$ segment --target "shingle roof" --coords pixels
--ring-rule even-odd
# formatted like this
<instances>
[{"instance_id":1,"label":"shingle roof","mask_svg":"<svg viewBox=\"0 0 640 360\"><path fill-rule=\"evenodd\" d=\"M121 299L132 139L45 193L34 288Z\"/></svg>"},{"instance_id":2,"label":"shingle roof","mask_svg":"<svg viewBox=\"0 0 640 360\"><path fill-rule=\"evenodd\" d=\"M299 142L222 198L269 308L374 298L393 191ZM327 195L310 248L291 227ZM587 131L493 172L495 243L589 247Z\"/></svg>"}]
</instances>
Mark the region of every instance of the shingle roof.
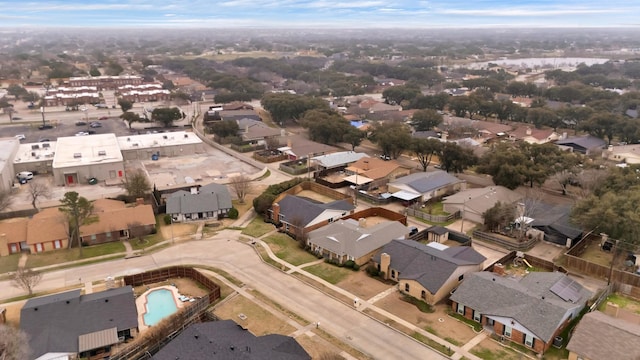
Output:
<instances>
[{"instance_id":1,"label":"shingle roof","mask_svg":"<svg viewBox=\"0 0 640 360\"><path fill-rule=\"evenodd\" d=\"M155 225L156 221L152 206L150 205L137 205L137 206L109 209L105 209L97 214L98 221L85 225L80 226L80 232L82 236L105 233L111 231L129 229L135 226Z\"/></svg>"},{"instance_id":2,"label":"shingle roof","mask_svg":"<svg viewBox=\"0 0 640 360\"><path fill-rule=\"evenodd\" d=\"M395 221L390 221L382 222L368 228L359 226L359 222L353 219L348 219L332 223L326 226L310 232L308 236L309 243L315 244L340 256L345 255L351 256L355 258L359 258L381 247L394 239L403 238L409 231L407 227L399 222Z\"/></svg>"},{"instance_id":3,"label":"shingle roof","mask_svg":"<svg viewBox=\"0 0 640 360\"><path fill-rule=\"evenodd\" d=\"M223 209L230 209L232 205L231 197L226 186L221 184L211 183L200 188L198 194L194 194L184 191L178 191L170 195L167 201L167 214L181 214L205 212L216 211Z\"/></svg>"},{"instance_id":4,"label":"shingle roof","mask_svg":"<svg viewBox=\"0 0 640 360\"><path fill-rule=\"evenodd\" d=\"M346 170L356 173L375 180L377 179L381 179L387 176L397 169L403 167L395 160L386 161L376 158L361 158L361 159L351 164Z\"/></svg>"},{"instance_id":5,"label":"shingle roof","mask_svg":"<svg viewBox=\"0 0 640 360\"><path fill-rule=\"evenodd\" d=\"M256 360L296 360L311 359L308 353L291 337L274 334L257 337L231 320L222 320L210 322L192 324L152 357L156 360L193 359Z\"/></svg>"},{"instance_id":6,"label":"shingle roof","mask_svg":"<svg viewBox=\"0 0 640 360\"><path fill-rule=\"evenodd\" d=\"M326 168L331 168L335 167L349 164L354 162L360 159L369 156L364 153L358 153L351 151L346 151L344 152L340 152L319 156L313 157L312 160L316 162L320 165Z\"/></svg>"},{"instance_id":7,"label":"shingle roof","mask_svg":"<svg viewBox=\"0 0 640 360\"><path fill-rule=\"evenodd\" d=\"M581 358L598 359L636 360L640 358L640 325L631 323L624 320L612 317L598 311L594 311L583 316L583 317L575 329L571 338L567 345L567 349L578 354Z\"/></svg>"},{"instance_id":8,"label":"shingle roof","mask_svg":"<svg viewBox=\"0 0 640 360\"><path fill-rule=\"evenodd\" d=\"M445 171L437 170L436 171L415 173L402 177L398 178L389 185L400 184L404 184L410 187L417 192L423 194L463 181Z\"/></svg>"},{"instance_id":9,"label":"shingle roof","mask_svg":"<svg viewBox=\"0 0 640 360\"><path fill-rule=\"evenodd\" d=\"M541 203L534 206L534 208L528 216L535 220L529 225L534 228L550 228L564 235L566 241L566 238L570 238L574 239L581 235L583 231L571 222L570 219L571 206L567 205L549 204Z\"/></svg>"},{"instance_id":10,"label":"shingle roof","mask_svg":"<svg viewBox=\"0 0 640 360\"><path fill-rule=\"evenodd\" d=\"M591 293L579 285L579 300L574 303L565 301L550 290L552 286L568 275L558 272L533 272L521 278L512 278L502 277L492 272L480 272L469 275L451 296L451 300L473 309L487 316L499 316L513 319L533 333L537 337L549 343L568 311L577 308L582 308Z\"/></svg>"},{"instance_id":11,"label":"shingle roof","mask_svg":"<svg viewBox=\"0 0 640 360\"><path fill-rule=\"evenodd\" d=\"M338 200L328 203L323 203L317 202L308 198L291 195L287 195L278 202L280 208L279 212L284 217L284 221L291 223L297 217L305 227L314 219L325 211L330 209L337 210L350 211L354 209L354 206L345 200Z\"/></svg>"},{"instance_id":12,"label":"shingle roof","mask_svg":"<svg viewBox=\"0 0 640 360\"><path fill-rule=\"evenodd\" d=\"M68 230L65 215L57 208L49 208L41 210L30 219L27 226L27 243L31 244L41 243L49 241L68 239Z\"/></svg>"},{"instance_id":13,"label":"shingle roof","mask_svg":"<svg viewBox=\"0 0 640 360\"><path fill-rule=\"evenodd\" d=\"M466 211L470 211L481 214L492 207L498 202L505 204L512 204L522 199L522 195L516 192L501 186L491 186L491 187L468 189L447 197L443 201L444 204L464 204Z\"/></svg>"},{"instance_id":14,"label":"shingle roof","mask_svg":"<svg viewBox=\"0 0 640 360\"><path fill-rule=\"evenodd\" d=\"M599 138L594 136L588 135L589 136L575 137L571 137L563 139L556 141L556 145L566 145L564 146L574 145L574 144L585 149L591 149L602 148L606 147L607 143L605 140Z\"/></svg>"},{"instance_id":15,"label":"shingle roof","mask_svg":"<svg viewBox=\"0 0 640 360\"><path fill-rule=\"evenodd\" d=\"M50 352L63 352L78 353L78 338L82 335L116 327L119 331L138 327L137 313L132 286L123 287L86 295L81 295L81 290L75 290L28 300L20 312L20 328L29 335L33 359Z\"/></svg>"},{"instance_id":16,"label":"shingle roof","mask_svg":"<svg viewBox=\"0 0 640 360\"><path fill-rule=\"evenodd\" d=\"M486 258L470 247L458 246L460 247L450 247L444 250L440 250L412 240L393 240L383 247L374 257L375 262L380 263L380 255L383 253L390 255L391 267L399 272L399 279L409 279L418 281L424 288L435 294L458 268L459 266L474 265L482 264Z\"/></svg>"}]
</instances>

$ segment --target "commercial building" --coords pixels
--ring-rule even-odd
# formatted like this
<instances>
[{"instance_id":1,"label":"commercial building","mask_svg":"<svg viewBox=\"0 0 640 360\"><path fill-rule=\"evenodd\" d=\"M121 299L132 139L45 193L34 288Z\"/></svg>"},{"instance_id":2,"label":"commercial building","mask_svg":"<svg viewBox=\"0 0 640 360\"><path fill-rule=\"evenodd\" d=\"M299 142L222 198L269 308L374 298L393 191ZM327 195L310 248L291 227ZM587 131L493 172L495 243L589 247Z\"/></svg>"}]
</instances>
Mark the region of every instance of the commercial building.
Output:
<instances>
[{"instance_id":1,"label":"commercial building","mask_svg":"<svg viewBox=\"0 0 640 360\"><path fill-rule=\"evenodd\" d=\"M19 148L19 140L12 138L0 139L0 191L7 191L11 189L14 183L16 173L13 166L13 163Z\"/></svg>"}]
</instances>

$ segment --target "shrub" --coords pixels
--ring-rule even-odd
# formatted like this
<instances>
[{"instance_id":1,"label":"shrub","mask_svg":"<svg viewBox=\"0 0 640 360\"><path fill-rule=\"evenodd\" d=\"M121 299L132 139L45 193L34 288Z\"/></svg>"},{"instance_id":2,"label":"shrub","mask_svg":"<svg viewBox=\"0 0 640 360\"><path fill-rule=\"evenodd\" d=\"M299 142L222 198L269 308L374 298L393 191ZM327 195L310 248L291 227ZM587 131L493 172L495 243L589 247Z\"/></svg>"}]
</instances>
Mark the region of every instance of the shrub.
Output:
<instances>
[{"instance_id":1,"label":"shrub","mask_svg":"<svg viewBox=\"0 0 640 360\"><path fill-rule=\"evenodd\" d=\"M171 216L170 214L165 214L163 218L164 224L166 225L170 225L172 221Z\"/></svg>"},{"instance_id":2,"label":"shrub","mask_svg":"<svg viewBox=\"0 0 640 360\"><path fill-rule=\"evenodd\" d=\"M376 266L372 264L371 264L367 266L365 270L366 271L368 275L375 277L380 275L380 272Z\"/></svg>"},{"instance_id":3,"label":"shrub","mask_svg":"<svg viewBox=\"0 0 640 360\"><path fill-rule=\"evenodd\" d=\"M358 271L360 268L360 266L359 265L354 263L353 267L352 267L354 271Z\"/></svg>"},{"instance_id":4,"label":"shrub","mask_svg":"<svg viewBox=\"0 0 640 360\"><path fill-rule=\"evenodd\" d=\"M239 214L238 210L236 208L232 207L228 212L228 217L231 219L237 219Z\"/></svg>"},{"instance_id":5,"label":"shrub","mask_svg":"<svg viewBox=\"0 0 640 360\"><path fill-rule=\"evenodd\" d=\"M351 268L353 268L355 264L356 263L352 260L348 260L344 263L344 267Z\"/></svg>"}]
</instances>

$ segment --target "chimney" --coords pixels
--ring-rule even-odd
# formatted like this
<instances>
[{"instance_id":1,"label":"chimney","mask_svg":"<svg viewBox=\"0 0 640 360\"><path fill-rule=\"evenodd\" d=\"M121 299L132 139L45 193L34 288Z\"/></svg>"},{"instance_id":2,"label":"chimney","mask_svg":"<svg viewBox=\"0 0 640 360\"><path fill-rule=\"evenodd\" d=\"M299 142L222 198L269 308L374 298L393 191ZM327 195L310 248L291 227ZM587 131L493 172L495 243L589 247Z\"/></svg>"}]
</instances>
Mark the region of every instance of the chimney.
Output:
<instances>
[{"instance_id":1,"label":"chimney","mask_svg":"<svg viewBox=\"0 0 640 360\"><path fill-rule=\"evenodd\" d=\"M385 273L384 274L384 278L385 280L389 279L390 267L390 255L386 253L382 253L381 255L380 262L380 271Z\"/></svg>"},{"instance_id":2,"label":"chimney","mask_svg":"<svg viewBox=\"0 0 640 360\"><path fill-rule=\"evenodd\" d=\"M292 146L292 141L289 137L287 140L287 147L291 148Z\"/></svg>"},{"instance_id":3,"label":"chimney","mask_svg":"<svg viewBox=\"0 0 640 360\"><path fill-rule=\"evenodd\" d=\"M530 127L527 127L526 130L526 135L529 136L532 134L532 131Z\"/></svg>"},{"instance_id":4,"label":"chimney","mask_svg":"<svg viewBox=\"0 0 640 360\"><path fill-rule=\"evenodd\" d=\"M273 203L272 206L271 211L272 209L272 221L277 224L278 222L279 224L279 216L280 208L278 203Z\"/></svg>"},{"instance_id":5,"label":"chimney","mask_svg":"<svg viewBox=\"0 0 640 360\"><path fill-rule=\"evenodd\" d=\"M366 218L359 218L358 221L358 226L362 228L365 228L366 226Z\"/></svg>"},{"instance_id":6,"label":"chimney","mask_svg":"<svg viewBox=\"0 0 640 360\"><path fill-rule=\"evenodd\" d=\"M139 205L144 205L144 198L136 198L135 202L137 207L138 204Z\"/></svg>"},{"instance_id":7,"label":"chimney","mask_svg":"<svg viewBox=\"0 0 640 360\"><path fill-rule=\"evenodd\" d=\"M562 135L561 139L563 139L561 140L567 139L567 132L563 132Z\"/></svg>"},{"instance_id":8,"label":"chimney","mask_svg":"<svg viewBox=\"0 0 640 360\"><path fill-rule=\"evenodd\" d=\"M443 142L447 141L448 136L448 132L446 131L442 131L441 135L441 139Z\"/></svg>"},{"instance_id":9,"label":"chimney","mask_svg":"<svg viewBox=\"0 0 640 360\"><path fill-rule=\"evenodd\" d=\"M505 267L503 264L499 263L495 263L492 270L495 273L501 276L505 275Z\"/></svg>"}]
</instances>

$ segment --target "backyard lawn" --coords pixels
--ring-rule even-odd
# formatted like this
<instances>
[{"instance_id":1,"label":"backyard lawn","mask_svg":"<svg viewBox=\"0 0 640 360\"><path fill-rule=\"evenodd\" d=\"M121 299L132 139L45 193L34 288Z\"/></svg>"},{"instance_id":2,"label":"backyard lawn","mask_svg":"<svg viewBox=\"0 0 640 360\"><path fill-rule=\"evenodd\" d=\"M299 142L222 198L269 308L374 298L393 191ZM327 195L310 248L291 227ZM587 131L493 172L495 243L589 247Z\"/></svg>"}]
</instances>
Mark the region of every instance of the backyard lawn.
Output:
<instances>
[{"instance_id":1,"label":"backyard lawn","mask_svg":"<svg viewBox=\"0 0 640 360\"><path fill-rule=\"evenodd\" d=\"M113 242L104 244L90 246L82 248L82 256L80 256L80 248L65 249L36 254L32 254L28 255L26 266L30 268L33 268L58 264L73 261L93 258L99 256L125 252L125 248L122 242Z\"/></svg>"},{"instance_id":2,"label":"backyard lawn","mask_svg":"<svg viewBox=\"0 0 640 360\"><path fill-rule=\"evenodd\" d=\"M264 222L261 216L257 216L242 230L242 234L257 238L264 235L269 232L275 229L274 224Z\"/></svg>"},{"instance_id":3,"label":"backyard lawn","mask_svg":"<svg viewBox=\"0 0 640 360\"><path fill-rule=\"evenodd\" d=\"M317 260L317 258L299 247L298 243L287 235L280 233L273 234L263 239L266 243L268 243L271 249L277 257L293 265L299 265Z\"/></svg>"},{"instance_id":4,"label":"backyard lawn","mask_svg":"<svg viewBox=\"0 0 640 360\"><path fill-rule=\"evenodd\" d=\"M317 276L334 285L340 282L349 276L353 274L352 270L347 268L339 267L335 265L324 263L320 263L322 264L318 264L306 267L303 269L306 271Z\"/></svg>"}]
</instances>

